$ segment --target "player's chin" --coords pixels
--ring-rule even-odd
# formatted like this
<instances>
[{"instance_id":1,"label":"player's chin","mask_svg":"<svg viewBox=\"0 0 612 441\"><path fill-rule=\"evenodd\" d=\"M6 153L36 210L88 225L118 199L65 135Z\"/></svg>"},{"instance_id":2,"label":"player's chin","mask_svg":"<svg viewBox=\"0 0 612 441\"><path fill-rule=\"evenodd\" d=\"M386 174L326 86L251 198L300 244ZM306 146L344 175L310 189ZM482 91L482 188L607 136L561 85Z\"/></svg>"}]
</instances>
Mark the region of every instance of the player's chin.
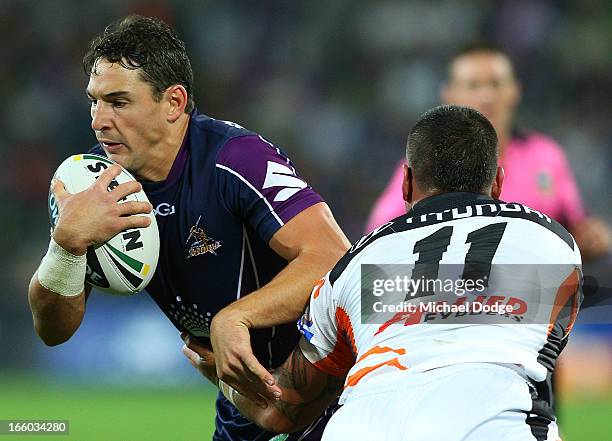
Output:
<instances>
[{"instance_id":1,"label":"player's chin","mask_svg":"<svg viewBox=\"0 0 612 441\"><path fill-rule=\"evenodd\" d=\"M130 159L129 150L123 145L119 148L114 148L110 149L104 148L106 154L108 158L116 162L125 168L129 170Z\"/></svg>"}]
</instances>

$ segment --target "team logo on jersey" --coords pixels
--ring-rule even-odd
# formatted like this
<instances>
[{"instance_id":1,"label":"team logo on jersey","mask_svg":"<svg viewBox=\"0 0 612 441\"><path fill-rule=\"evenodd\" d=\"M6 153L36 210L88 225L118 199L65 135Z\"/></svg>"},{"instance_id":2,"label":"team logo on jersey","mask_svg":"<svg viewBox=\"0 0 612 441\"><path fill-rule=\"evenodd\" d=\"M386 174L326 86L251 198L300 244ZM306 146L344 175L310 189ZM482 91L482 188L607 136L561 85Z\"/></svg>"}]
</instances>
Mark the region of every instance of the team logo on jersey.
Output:
<instances>
[{"instance_id":1,"label":"team logo on jersey","mask_svg":"<svg viewBox=\"0 0 612 441\"><path fill-rule=\"evenodd\" d=\"M298 192L308 186L303 180L296 176L295 171L289 167L272 161L268 161L266 175L262 189L272 188L277 187L281 188L274 198L275 203L285 201Z\"/></svg>"},{"instance_id":2,"label":"team logo on jersey","mask_svg":"<svg viewBox=\"0 0 612 441\"><path fill-rule=\"evenodd\" d=\"M312 327L313 323L313 322L310 318L307 311L298 321L297 326L298 324L298 329L307 340L310 341L314 335L314 334L308 329Z\"/></svg>"},{"instance_id":3,"label":"team logo on jersey","mask_svg":"<svg viewBox=\"0 0 612 441\"><path fill-rule=\"evenodd\" d=\"M202 216L199 216L195 225L191 227L189 235L186 242L186 246L188 247L186 259L208 253L216 255L216 250L221 247L221 242L214 239L207 234L199 225Z\"/></svg>"},{"instance_id":4,"label":"team logo on jersey","mask_svg":"<svg viewBox=\"0 0 612 441\"><path fill-rule=\"evenodd\" d=\"M161 216L168 216L174 214L175 214L175 206L164 202L165 203L160 203L154 210L156 215Z\"/></svg>"}]
</instances>

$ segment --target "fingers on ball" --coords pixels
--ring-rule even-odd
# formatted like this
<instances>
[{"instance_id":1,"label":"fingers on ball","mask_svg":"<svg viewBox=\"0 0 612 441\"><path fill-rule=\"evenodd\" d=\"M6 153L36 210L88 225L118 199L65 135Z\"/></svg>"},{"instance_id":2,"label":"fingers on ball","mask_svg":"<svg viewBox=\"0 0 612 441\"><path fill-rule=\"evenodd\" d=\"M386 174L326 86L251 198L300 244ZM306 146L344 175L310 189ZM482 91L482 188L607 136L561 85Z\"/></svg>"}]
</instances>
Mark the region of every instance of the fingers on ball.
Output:
<instances>
[{"instance_id":1,"label":"fingers on ball","mask_svg":"<svg viewBox=\"0 0 612 441\"><path fill-rule=\"evenodd\" d=\"M118 201L122 199L131 194L137 193L142 190L142 184L136 181L130 181L121 184L116 187L110 192L114 200Z\"/></svg>"},{"instance_id":2,"label":"fingers on ball","mask_svg":"<svg viewBox=\"0 0 612 441\"><path fill-rule=\"evenodd\" d=\"M149 202L141 201L128 201L123 203L119 204L118 208L118 212L120 216L143 214L148 214L152 211L153 207Z\"/></svg>"},{"instance_id":3,"label":"fingers on ball","mask_svg":"<svg viewBox=\"0 0 612 441\"><path fill-rule=\"evenodd\" d=\"M106 169L99 177L95 185L102 188L106 190L112 181L121 173L122 169L118 164L114 164Z\"/></svg>"}]
</instances>

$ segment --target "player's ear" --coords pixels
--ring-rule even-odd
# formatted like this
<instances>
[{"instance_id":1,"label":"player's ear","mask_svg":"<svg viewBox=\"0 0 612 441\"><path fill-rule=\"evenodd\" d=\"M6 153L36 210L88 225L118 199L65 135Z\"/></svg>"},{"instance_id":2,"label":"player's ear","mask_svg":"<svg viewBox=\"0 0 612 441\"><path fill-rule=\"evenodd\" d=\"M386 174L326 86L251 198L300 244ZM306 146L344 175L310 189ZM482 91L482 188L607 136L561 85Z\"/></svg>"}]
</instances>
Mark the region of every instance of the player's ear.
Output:
<instances>
[{"instance_id":1,"label":"player's ear","mask_svg":"<svg viewBox=\"0 0 612 441\"><path fill-rule=\"evenodd\" d=\"M411 168L406 164L404 164L403 167L404 176L402 185L402 189L403 197L404 201L410 204L412 203L413 195L413 176Z\"/></svg>"},{"instance_id":2,"label":"player's ear","mask_svg":"<svg viewBox=\"0 0 612 441\"><path fill-rule=\"evenodd\" d=\"M498 166L495 178L492 187L491 191L491 195L493 199L500 199L504 178L505 173L503 167Z\"/></svg>"},{"instance_id":3,"label":"player's ear","mask_svg":"<svg viewBox=\"0 0 612 441\"><path fill-rule=\"evenodd\" d=\"M179 84L171 86L166 90L164 94L168 104L167 109L167 120L170 122L175 122L185 111L187 104L188 100L188 96L185 87Z\"/></svg>"}]
</instances>

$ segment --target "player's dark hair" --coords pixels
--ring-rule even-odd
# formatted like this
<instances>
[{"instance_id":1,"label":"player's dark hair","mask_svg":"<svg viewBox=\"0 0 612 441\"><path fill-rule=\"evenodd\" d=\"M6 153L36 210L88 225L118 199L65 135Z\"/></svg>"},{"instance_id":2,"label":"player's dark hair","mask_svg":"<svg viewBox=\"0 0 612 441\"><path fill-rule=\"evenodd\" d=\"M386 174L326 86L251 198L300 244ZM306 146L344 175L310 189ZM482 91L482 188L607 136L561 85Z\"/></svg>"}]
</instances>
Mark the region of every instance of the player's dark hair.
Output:
<instances>
[{"instance_id":1,"label":"player's dark hair","mask_svg":"<svg viewBox=\"0 0 612 441\"><path fill-rule=\"evenodd\" d=\"M151 85L153 92L153 97L156 101L160 100L164 91L169 87L176 84L184 86L187 92L188 100L185 111L189 112L194 109L193 90L193 73L184 42L180 40L171 27L160 19L135 15L131 15L108 26L103 33L92 40L83 61L83 66L87 75L95 74L96 63L102 59L112 63L118 63L126 69L140 69L140 73L143 80Z\"/></svg>"},{"instance_id":2,"label":"player's dark hair","mask_svg":"<svg viewBox=\"0 0 612 441\"><path fill-rule=\"evenodd\" d=\"M470 108L453 105L445 105L431 109L422 115L412 129L409 135L406 152L408 164L411 168L416 182L422 191L463 192L484 193L490 188L496 175L498 157L497 138L496 132L489 120L480 113Z\"/></svg>"},{"instance_id":3,"label":"player's dark hair","mask_svg":"<svg viewBox=\"0 0 612 441\"><path fill-rule=\"evenodd\" d=\"M449 60L447 74L448 79L452 78L452 70L453 64L457 59L467 55L482 53L500 55L504 57L510 61L510 66L512 70L512 74L514 75L514 69L511 58L507 51L500 46L493 43L487 40L480 39L478 40L471 41L461 47L450 56Z\"/></svg>"}]
</instances>

